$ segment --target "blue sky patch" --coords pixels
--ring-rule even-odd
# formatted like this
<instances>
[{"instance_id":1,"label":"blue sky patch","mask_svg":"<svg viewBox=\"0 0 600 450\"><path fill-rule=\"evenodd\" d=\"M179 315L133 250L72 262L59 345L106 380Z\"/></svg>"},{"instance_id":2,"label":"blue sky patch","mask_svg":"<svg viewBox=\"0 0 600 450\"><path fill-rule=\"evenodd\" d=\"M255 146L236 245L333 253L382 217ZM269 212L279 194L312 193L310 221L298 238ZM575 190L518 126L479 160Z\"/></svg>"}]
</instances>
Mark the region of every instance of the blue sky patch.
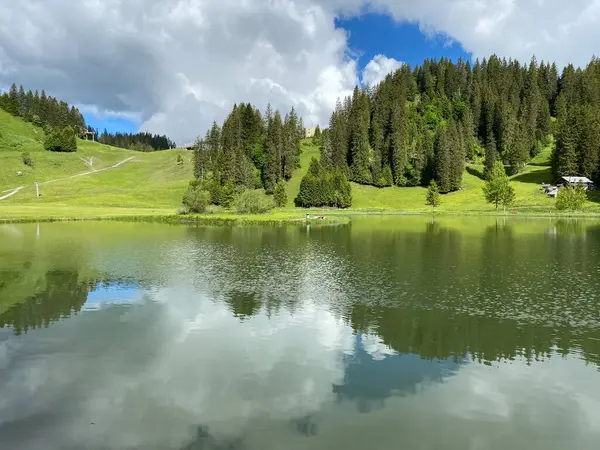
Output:
<instances>
[{"instance_id":1,"label":"blue sky patch","mask_svg":"<svg viewBox=\"0 0 600 450\"><path fill-rule=\"evenodd\" d=\"M137 133L139 125L134 121L120 117L101 117L89 112L82 112L87 124L98 130L101 134L105 128L110 133L120 132L125 133Z\"/></svg>"},{"instance_id":2,"label":"blue sky patch","mask_svg":"<svg viewBox=\"0 0 600 450\"><path fill-rule=\"evenodd\" d=\"M426 35L419 28L418 24L404 22L400 24L388 15L373 13L363 15L346 19L336 19L336 26L346 29L349 35L349 47L351 55L358 54L358 64L360 72L376 55L381 54L409 64L413 67L420 64L426 59L438 59L444 57L455 61L461 58L471 60L471 55L465 51L459 43L451 41L447 35Z\"/></svg>"}]
</instances>

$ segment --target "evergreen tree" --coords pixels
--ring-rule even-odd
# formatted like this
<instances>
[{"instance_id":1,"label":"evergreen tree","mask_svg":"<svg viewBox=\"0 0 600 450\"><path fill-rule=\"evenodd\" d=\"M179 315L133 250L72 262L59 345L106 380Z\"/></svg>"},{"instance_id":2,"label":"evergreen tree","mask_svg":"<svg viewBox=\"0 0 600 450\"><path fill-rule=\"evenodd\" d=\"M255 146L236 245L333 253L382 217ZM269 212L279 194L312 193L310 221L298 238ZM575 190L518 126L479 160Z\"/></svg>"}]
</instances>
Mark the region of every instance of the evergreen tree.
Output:
<instances>
[{"instance_id":1,"label":"evergreen tree","mask_svg":"<svg viewBox=\"0 0 600 450\"><path fill-rule=\"evenodd\" d=\"M8 100L6 104L6 111L13 116L18 116L20 107L19 98L19 93L16 84L13 83L10 88L8 95Z\"/></svg>"},{"instance_id":2,"label":"evergreen tree","mask_svg":"<svg viewBox=\"0 0 600 450\"><path fill-rule=\"evenodd\" d=\"M372 184L372 177L370 163L372 154L369 142L369 128L370 124L369 103L368 97L365 92L360 92L357 86L354 91L350 113L348 121L350 133L350 146L349 163L353 181L363 184Z\"/></svg>"},{"instance_id":3,"label":"evergreen tree","mask_svg":"<svg viewBox=\"0 0 600 450\"><path fill-rule=\"evenodd\" d=\"M441 204L441 198L437 184L435 180L431 180L430 184L427 191L426 198L426 205L431 206L433 211Z\"/></svg>"},{"instance_id":4,"label":"evergreen tree","mask_svg":"<svg viewBox=\"0 0 600 450\"><path fill-rule=\"evenodd\" d=\"M274 202L277 207L284 207L287 203L287 199L286 186L283 180L281 178L277 183L274 190Z\"/></svg>"},{"instance_id":5,"label":"evergreen tree","mask_svg":"<svg viewBox=\"0 0 600 450\"><path fill-rule=\"evenodd\" d=\"M273 194L276 183L282 177L282 157L284 145L283 132L283 125L280 114L277 110L268 120L267 133L265 144L265 153L264 164L262 174L262 179L265 190L268 194Z\"/></svg>"},{"instance_id":6,"label":"evergreen tree","mask_svg":"<svg viewBox=\"0 0 600 450\"><path fill-rule=\"evenodd\" d=\"M313 145L315 145L319 146L321 143L321 130L319 126L317 125L315 129L315 131L312 140Z\"/></svg>"},{"instance_id":7,"label":"evergreen tree","mask_svg":"<svg viewBox=\"0 0 600 450\"><path fill-rule=\"evenodd\" d=\"M447 127L442 127L437 133L434 147L435 157L435 179L439 187L440 192L445 193L452 191L452 184L451 151L451 144L449 134Z\"/></svg>"}]
</instances>

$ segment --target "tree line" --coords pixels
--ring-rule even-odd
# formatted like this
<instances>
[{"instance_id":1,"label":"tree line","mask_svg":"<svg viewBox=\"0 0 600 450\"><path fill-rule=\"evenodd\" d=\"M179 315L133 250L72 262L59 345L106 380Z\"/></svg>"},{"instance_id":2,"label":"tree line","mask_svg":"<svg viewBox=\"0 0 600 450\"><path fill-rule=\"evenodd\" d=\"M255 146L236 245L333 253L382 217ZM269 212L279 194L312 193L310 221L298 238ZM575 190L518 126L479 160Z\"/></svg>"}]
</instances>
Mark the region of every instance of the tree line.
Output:
<instances>
[{"instance_id":1,"label":"tree line","mask_svg":"<svg viewBox=\"0 0 600 450\"><path fill-rule=\"evenodd\" d=\"M82 130L86 128L85 120L79 110L74 106L69 106L67 102L57 100L55 97L48 96L43 89L40 94L37 89L34 93L32 90L25 91L22 85L18 87L13 83L8 92L5 92L0 95L0 108L14 116L23 118L25 121L30 122L37 126L47 128L57 128L62 130L68 126L78 133Z\"/></svg>"},{"instance_id":2,"label":"tree line","mask_svg":"<svg viewBox=\"0 0 600 450\"><path fill-rule=\"evenodd\" d=\"M319 130L314 139L321 144L322 161L340 170L353 182L378 186L410 186L427 185L434 179L442 193L460 190L465 162L484 163L487 173L499 160L512 175L522 170L530 159L551 143L552 133L556 135L557 143L553 156L554 175L582 175L597 179L599 172L600 72L598 60L594 58L586 69L575 69L572 65L565 67L560 77L555 63L538 63L535 58L527 65L493 56L474 63L442 59L438 61L428 60L413 70L406 64L373 89L355 89L352 96L338 102L327 130Z\"/></svg>"},{"instance_id":3,"label":"tree line","mask_svg":"<svg viewBox=\"0 0 600 450\"><path fill-rule=\"evenodd\" d=\"M170 139L165 135L152 134L147 132L131 133L110 133L105 129L97 138L99 142L108 145L133 150L147 152L170 149L176 147L175 142Z\"/></svg>"},{"instance_id":4,"label":"tree line","mask_svg":"<svg viewBox=\"0 0 600 450\"><path fill-rule=\"evenodd\" d=\"M269 106L263 116L257 108L248 103L234 106L221 127L215 122L205 135L196 141L194 152L194 174L197 181L197 189L208 192L210 196L210 203L218 205L230 206L235 195L246 189L264 189L267 194L274 194L278 185L281 194L281 184L291 178L293 171L298 168L301 149L300 143L305 133L303 122L296 112L294 108L283 117L279 111L273 109Z\"/></svg>"}]
</instances>

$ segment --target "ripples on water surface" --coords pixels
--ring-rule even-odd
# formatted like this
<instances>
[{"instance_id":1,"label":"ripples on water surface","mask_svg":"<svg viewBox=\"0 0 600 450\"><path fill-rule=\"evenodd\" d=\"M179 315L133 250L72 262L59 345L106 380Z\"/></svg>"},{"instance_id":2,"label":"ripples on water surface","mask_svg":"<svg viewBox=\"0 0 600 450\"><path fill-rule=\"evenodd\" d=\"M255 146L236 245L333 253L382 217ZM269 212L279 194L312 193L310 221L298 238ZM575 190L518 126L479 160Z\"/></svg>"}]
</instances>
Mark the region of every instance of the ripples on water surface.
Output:
<instances>
[{"instance_id":1,"label":"ripples on water surface","mask_svg":"<svg viewBox=\"0 0 600 450\"><path fill-rule=\"evenodd\" d=\"M15 449L357 449L373 448L390 449L597 449L600 442L600 226L596 222L485 220L406 218L370 218L339 227L305 228L220 228L111 223L0 225L0 448Z\"/></svg>"}]
</instances>

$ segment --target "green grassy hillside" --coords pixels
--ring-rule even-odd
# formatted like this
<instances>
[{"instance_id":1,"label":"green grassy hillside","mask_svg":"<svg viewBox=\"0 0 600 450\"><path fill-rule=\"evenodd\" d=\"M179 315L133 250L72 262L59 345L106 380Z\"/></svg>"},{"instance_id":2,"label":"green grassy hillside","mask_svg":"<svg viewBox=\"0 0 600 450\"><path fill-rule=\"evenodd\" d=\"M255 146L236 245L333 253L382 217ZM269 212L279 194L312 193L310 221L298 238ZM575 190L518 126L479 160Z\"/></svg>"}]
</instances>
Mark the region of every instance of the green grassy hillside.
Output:
<instances>
[{"instance_id":1,"label":"green grassy hillside","mask_svg":"<svg viewBox=\"0 0 600 450\"><path fill-rule=\"evenodd\" d=\"M420 213L430 211L429 207L425 205L426 188L422 187L398 188L400 187L379 188L351 183L353 200L352 209L361 211L402 212ZM525 171L511 178L516 194L516 202L513 209L522 212L542 213L553 212L555 200L548 197L541 192L540 187L541 182L551 182L550 156L552 151L552 144L541 153L535 157ZM489 213L494 212L493 206L486 203L482 192L483 180L483 165L468 165L463 176L463 187L460 191L442 196L442 205L437 211L451 213L465 212L472 213ZM319 149L306 139L303 143L303 151L301 159L301 168L288 183L288 208L293 207L293 201L298 193L301 180L308 168L309 163L312 157L319 157ZM588 210L600 210L596 203L589 201Z\"/></svg>"},{"instance_id":2,"label":"green grassy hillside","mask_svg":"<svg viewBox=\"0 0 600 450\"><path fill-rule=\"evenodd\" d=\"M180 205L182 194L192 175L192 153L184 150L172 150L149 153L136 152L86 141L78 140L78 151L74 153L54 153L43 150L44 134L42 130L0 111L0 197L17 187L24 186L17 194L0 201L0 216L28 216L37 212L46 216L48 211L75 216L120 214L119 209L141 208L150 210L154 213L173 213ZM24 165L21 156L23 151L29 152L36 165L32 168ZM34 181L40 182L41 197L36 199ZM178 154L183 156L183 164L177 164ZM97 172L83 176L79 175L93 170ZM110 168L123 161L119 167ZM88 165L93 157L93 166Z\"/></svg>"},{"instance_id":3,"label":"green grassy hillside","mask_svg":"<svg viewBox=\"0 0 600 450\"><path fill-rule=\"evenodd\" d=\"M65 217L94 217L132 215L160 215L173 214L181 206L181 198L192 175L192 153L184 150L173 150L150 153L141 153L79 140L77 153L52 153L43 150L44 134L42 130L0 111L0 197L19 187L24 187L12 196L0 201L0 218ZM426 187L401 188L393 187L381 189L352 183L353 210L357 212L376 212L425 213L431 211L425 204ZM550 145L531 162L524 172L511 178L516 194L516 202L511 211L540 214L555 213L554 202L540 191L540 183L552 181L549 159L552 150ZM442 203L438 211L444 213L494 213L494 207L486 203L482 191L482 166L468 165L463 177L463 187L460 191L442 196ZM304 140L302 144L301 167L287 184L288 204L280 213L286 216L295 215L294 200L298 194L301 181L313 157L319 157L319 149L309 140ZM585 212L600 213L600 198L597 192L592 192ZM35 162L34 169L24 165L21 156L22 151L28 151ZM41 198L36 198L34 183L40 181ZM90 171L89 158L93 158L93 168L96 172L83 176L77 176ZM184 164L177 164L177 155L182 155ZM112 167L121 162L120 167Z\"/></svg>"}]
</instances>

